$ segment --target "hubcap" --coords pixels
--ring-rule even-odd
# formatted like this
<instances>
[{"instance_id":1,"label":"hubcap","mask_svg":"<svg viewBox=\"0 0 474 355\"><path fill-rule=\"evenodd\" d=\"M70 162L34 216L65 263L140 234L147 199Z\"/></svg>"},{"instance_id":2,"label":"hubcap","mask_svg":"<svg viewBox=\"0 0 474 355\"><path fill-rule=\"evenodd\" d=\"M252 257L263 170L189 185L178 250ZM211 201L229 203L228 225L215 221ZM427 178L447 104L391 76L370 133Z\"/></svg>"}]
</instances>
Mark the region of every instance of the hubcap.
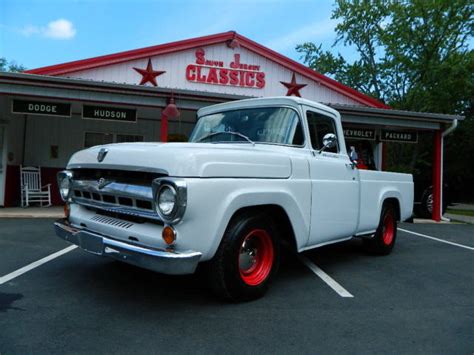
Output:
<instances>
[{"instance_id":1,"label":"hubcap","mask_svg":"<svg viewBox=\"0 0 474 355\"><path fill-rule=\"evenodd\" d=\"M428 194L426 206L429 213L432 213L433 209L433 194L430 194L429 196Z\"/></svg>"},{"instance_id":2,"label":"hubcap","mask_svg":"<svg viewBox=\"0 0 474 355\"><path fill-rule=\"evenodd\" d=\"M257 261L257 249L248 245L250 244L248 240L246 240L243 244L241 250L239 260L240 269L247 273L256 263Z\"/></svg>"},{"instance_id":3,"label":"hubcap","mask_svg":"<svg viewBox=\"0 0 474 355\"><path fill-rule=\"evenodd\" d=\"M265 230L255 229L250 232L244 239L239 252L239 270L241 278L245 283L251 286L256 286L264 282L270 273L273 263L274 253L272 241L270 235Z\"/></svg>"}]
</instances>

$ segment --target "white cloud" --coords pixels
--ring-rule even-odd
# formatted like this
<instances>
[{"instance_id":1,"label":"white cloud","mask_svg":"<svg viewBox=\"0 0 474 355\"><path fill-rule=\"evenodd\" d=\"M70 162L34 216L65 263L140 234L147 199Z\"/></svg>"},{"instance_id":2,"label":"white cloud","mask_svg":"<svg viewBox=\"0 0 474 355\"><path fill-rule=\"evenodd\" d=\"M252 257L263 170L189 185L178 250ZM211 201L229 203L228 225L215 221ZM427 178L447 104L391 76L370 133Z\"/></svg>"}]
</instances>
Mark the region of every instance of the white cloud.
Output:
<instances>
[{"instance_id":1,"label":"white cloud","mask_svg":"<svg viewBox=\"0 0 474 355\"><path fill-rule=\"evenodd\" d=\"M60 19L49 22L44 32L44 36L56 39L71 39L76 35L76 30L71 22L65 19Z\"/></svg>"},{"instance_id":2,"label":"white cloud","mask_svg":"<svg viewBox=\"0 0 474 355\"><path fill-rule=\"evenodd\" d=\"M73 38L77 32L72 22L68 20L64 19L58 19L48 23L46 26L40 26L28 25L24 27L19 32L25 36L39 35L48 38L64 40L68 40Z\"/></svg>"},{"instance_id":3,"label":"white cloud","mask_svg":"<svg viewBox=\"0 0 474 355\"><path fill-rule=\"evenodd\" d=\"M297 29L281 37L276 38L266 43L266 46L278 52L282 52L289 49L294 49L299 44L306 42L318 42L318 40L335 34L334 30L337 24L336 20L327 19L322 21L316 22Z\"/></svg>"}]
</instances>

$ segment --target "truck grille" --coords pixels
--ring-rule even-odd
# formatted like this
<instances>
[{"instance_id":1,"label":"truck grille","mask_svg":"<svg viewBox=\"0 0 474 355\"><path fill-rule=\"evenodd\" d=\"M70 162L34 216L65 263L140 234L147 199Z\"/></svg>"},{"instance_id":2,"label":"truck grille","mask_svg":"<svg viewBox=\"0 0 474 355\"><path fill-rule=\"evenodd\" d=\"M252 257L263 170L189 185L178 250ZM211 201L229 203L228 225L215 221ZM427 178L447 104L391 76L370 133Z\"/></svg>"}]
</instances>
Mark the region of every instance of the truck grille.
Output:
<instances>
[{"instance_id":1,"label":"truck grille","mask_svg":"<svg viewBox=\"0 0 474 355\"><path fill-rule=\"evenodd\" d=\"M73 202L100 211L105 211L110 212L116 216L122 215L139 217L156 221L161 221L158 215L153 208L152 180L148 181L147 185L143 184L136 184L137 179L131 183L117 180L108 177L95 180L86 179L81 181L77 178L85 174L75 174L71 185L72 192L71 196Z\"/></svg>"},{"instance_id":2,"label":"truck grille","mask_svg":"<svg viewBox=\"0 0 474 355\"><path fill-rule=\"evenodd\" d=\"M76 190L73 190L74 197L84 200L101 202L111 204L127 207L135 207L141 209L153 211L152 202L148 200L136 198L124 197L116 196L108 194L104 194L95 192Z\"/></svg>"}]
</instances>

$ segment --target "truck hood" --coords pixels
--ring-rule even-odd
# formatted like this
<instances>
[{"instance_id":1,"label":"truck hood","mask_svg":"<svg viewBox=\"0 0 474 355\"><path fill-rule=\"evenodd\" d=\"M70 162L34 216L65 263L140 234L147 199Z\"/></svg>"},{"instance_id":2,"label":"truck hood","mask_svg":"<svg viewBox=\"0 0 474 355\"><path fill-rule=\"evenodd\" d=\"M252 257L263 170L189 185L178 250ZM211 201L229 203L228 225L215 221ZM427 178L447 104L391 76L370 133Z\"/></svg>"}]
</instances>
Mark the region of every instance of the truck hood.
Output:
<instances>
[{"instance_id":1,"label":"truck hood","mask_svg":"<svg viewBox=\"0 0 474 355\"><path fill-rule=\"evenodd\" d=\"M269 146L263 146L247 144L172 143L121 143L93 147L75 153L71 158L68 165L68 169L81 168L106 169L115 169L133 171L144 171L155 172L177 177L228 177L251 178L288 178L291 174L291 161L289 157L283 154L268 150ZM107 153L102 162L98 162L98 154L101 149L107 149Z\"/></svg>"}]
</instances>

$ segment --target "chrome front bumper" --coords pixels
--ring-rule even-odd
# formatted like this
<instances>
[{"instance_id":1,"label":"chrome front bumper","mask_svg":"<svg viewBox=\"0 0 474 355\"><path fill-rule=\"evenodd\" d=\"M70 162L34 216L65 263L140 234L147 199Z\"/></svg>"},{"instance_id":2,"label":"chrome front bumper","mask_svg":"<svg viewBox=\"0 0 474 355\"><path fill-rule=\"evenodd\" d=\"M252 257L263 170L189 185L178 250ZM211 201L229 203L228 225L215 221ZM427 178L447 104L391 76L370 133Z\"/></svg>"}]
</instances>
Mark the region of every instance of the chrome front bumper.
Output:
<instances>
[{"instance_id":1,"label":"chrome front bumper","mask_svg":"<svg viewBox=\"0 0 474 355\"><path fill-rule=\"evenodd\" d=\"M54 225L57 236L80 247L86 251L93 254L108 256L118 260L157 272L167 274L190 274L194 272L201 257L201 253L193 251L178 252L169 250L156 249L152 249L123 242L84 229L80 229L73 227L64 219L55 221Z\"/></svg>"}]
</instances>

